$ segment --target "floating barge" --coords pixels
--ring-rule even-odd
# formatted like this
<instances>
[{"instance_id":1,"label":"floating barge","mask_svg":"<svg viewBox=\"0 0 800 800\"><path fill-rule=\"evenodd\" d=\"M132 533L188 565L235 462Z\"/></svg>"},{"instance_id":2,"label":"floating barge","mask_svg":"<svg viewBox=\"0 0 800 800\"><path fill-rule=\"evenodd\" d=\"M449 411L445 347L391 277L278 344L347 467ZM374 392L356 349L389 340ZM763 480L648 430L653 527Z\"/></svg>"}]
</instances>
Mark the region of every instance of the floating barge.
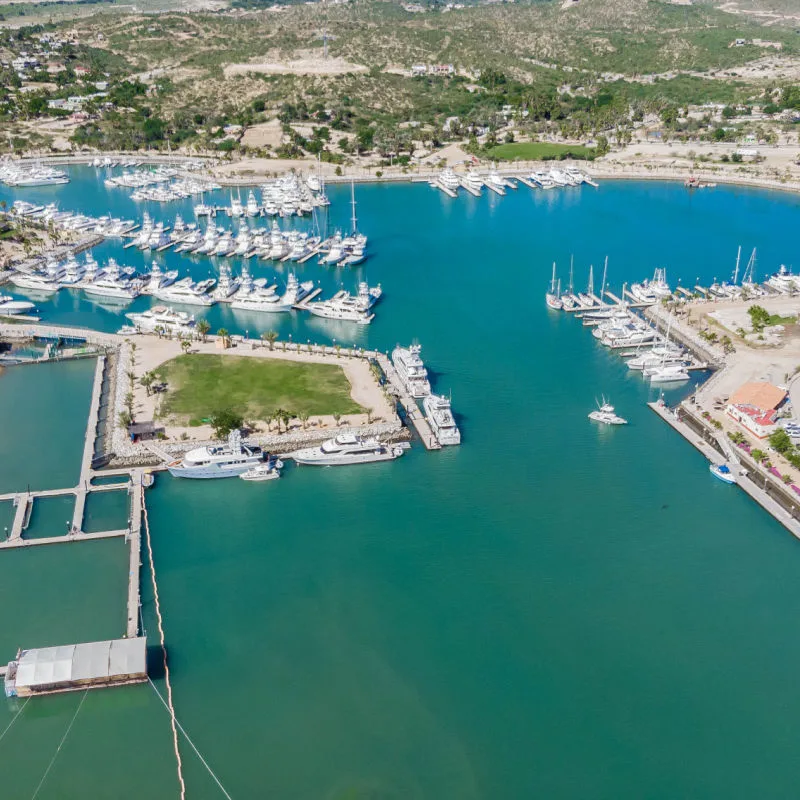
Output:
<instances>
[{"instance_id":1,"label":"floating barge","mask_svg":"<svg viewBox=\"0 0 800 800\"><path fill-rule=\"evenodd\" d=\"M6 670L4 684L6 697L23 697L139 683L147 681L146 660L146 637L133 638L24 650L19 651L16 659L10 662Z\"/></svg>"}]
</instances>

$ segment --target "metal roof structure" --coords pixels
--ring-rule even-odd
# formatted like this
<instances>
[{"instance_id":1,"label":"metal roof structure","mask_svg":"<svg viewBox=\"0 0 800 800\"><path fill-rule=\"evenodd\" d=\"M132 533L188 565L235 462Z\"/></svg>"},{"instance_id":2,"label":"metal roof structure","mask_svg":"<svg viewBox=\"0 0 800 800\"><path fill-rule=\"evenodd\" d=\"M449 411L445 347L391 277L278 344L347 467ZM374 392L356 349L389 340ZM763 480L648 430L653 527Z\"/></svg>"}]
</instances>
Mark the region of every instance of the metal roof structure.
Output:
<instances>
[{"instance_id":1,"label":"metal roof structure","mask_svg":"<svg viewBox=\"0 0 800 800\"><path fill-rule=\"evenodd\" d=\"M35 690L84 683L108 683L146 675L146 637L132 638L26 650L19 655L16 676L16 689Z\"/></svg>"}]
</instances>

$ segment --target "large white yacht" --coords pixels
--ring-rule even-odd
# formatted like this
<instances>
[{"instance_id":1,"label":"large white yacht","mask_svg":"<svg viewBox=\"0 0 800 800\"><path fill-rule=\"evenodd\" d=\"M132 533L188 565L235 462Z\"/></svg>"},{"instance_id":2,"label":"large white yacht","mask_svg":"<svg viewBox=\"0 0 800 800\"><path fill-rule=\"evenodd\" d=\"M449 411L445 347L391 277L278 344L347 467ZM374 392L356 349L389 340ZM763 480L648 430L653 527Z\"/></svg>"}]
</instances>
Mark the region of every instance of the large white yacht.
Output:
<instances>
[{"instance_id":1,"label":"large white yacht","mask_svg":"<svg viewBox=\"0 0 800 800\"><path fill-rule=\"evenodd\" d=\"M430 394L431 389L427 376L427 371L420 356L421 345L416 344L405 348L397 346L391 356L392 362L404 386L410 395L415 398L423 398Z\"/></svg>"},{"instance_id":2,"label":"large white yacht","mask_svg":"<svg viewBox=\"0 0 800 800\"><path fill-rule=\"evenodd\" d=\"M383 294L380 286L370 288L365 282L361 282L356 297L342 290L328 300L309 303L304 307L313 315L329 319L353 322L364 325L370 323L374 317L371 308Z\"/></svg>"},{"instance_id":3,"label":"large white yacht","mask_svg":"<svg viewBox=\"0 0 800 800\"><path fill-rule=\"evenodd\" d=\"M137 330L147 333L152 333L158 330L168 334L193 335L195 327L195 319L184 312L177 311L165 306L157 306L142 312L132 312L125 315Z\"/></svg>"},{"instance_id":4,"label":"large white yacht","mask_svg":"<svg viewBox=\"0 0 800 800\"><path fill-rule=\"evenodd\" d=\"M197 284L189 277L185 277L167 286L163 286L154 292L154 296L163 301L187 305L197 305L206 307L213 305L215 301L203 288L201 284Z\"/></svg>"},{"instance_id":5,"label":"large white yacht","mask_svg":"<svg viewBox=\"0 0 800 800\"><path fill-rule=\"evenodd\" d=\"M15 299L9 295L0 295L0 316L5 315L9 315L26 314L35 310L35 305L28 301L20 301Z\"/></svg>"},{"instance_id":6,"label":"large white yacht","mask_svg":"<svg viewBox=\"0 0 800 800\"><path fill-rule=\"evenodd\" d=\"M239 429L230 433L227 443L222 445L196 448L187 452L182 460L171 462L167 467L172 476L199 479L206 479L235 477L250 470L263 462L264 454L260 446L243 443Z\"/></svg>"},{"instance_id":7,"label":"large white yacht","mask_svg":"<svg viewBox=\"0 0 800 800\"><path fill-rule=\"evenodd\" d=\"M422 400L425 415L438 442L441 446L456 445L461 444L461 435L452 413L449 398L440 395L430 394Z\"/></svg>"},{"instance_id":8,"label":"large white yacht","mask_svg":"<svg viewBox=\"0 0 800 800\"><path fill-rule=\"evenodd\" d=\"M350 433L341 433L317 447L307 448L292 453L292 458L299 464L327 466L365 463L392 460L400 456L404 452L402 447L384 443L375 438L363 438Z\"/></svg>"},{"instance_id":9,"label":"large white yacht","mask_svg":"<svg viewBox=\"0 0 800 800\"><path fill-rule=\"evenodd\" d=\"M10 280L18 287L24 289L37 292L51 294L56 292L61 288L60 284L55 281L48 276L40 273L30 272L32 273L17 272L12 275Z\"/></svg>"},{"instance_id":10,"label":"large white yacht","mask_svg":"<svg viewBox=\"0 0 800 800\"><path fill-rule=\"evenodd\" d=\"M267 286L264 278L253 280L246 266L242 269L241 288L232 296L231 308L240 310L253 311L266 311L281 310L276 308L280 303L280 299L275 290L274 286Z\"/></svg>"},{"instance_id":11,"label":"large white yacht","mask_svg":"<svg viewBox=\"0 0 800 800\"><path fill-rule=\"evenodd\" d=\"M160 289L167 287L176 281L178 277L178 270L163 271L158 263L154 261L150 270L149 277L144 289L144 292L148 294L154 294Z\"/></svg>"},{"instance_id":12,"label":"large white yacht","mask_svg":"<svg viewBox=\"0 0 800 800\"><path fill-rule=\"evenodd\" d=\"M115 260L111 258L97 279L84 285L84 292L90 296L97 296L131 300L135 299L140 294L138 284L131 281L127 275L123 274Z\"/></svg>"}]
</instances>

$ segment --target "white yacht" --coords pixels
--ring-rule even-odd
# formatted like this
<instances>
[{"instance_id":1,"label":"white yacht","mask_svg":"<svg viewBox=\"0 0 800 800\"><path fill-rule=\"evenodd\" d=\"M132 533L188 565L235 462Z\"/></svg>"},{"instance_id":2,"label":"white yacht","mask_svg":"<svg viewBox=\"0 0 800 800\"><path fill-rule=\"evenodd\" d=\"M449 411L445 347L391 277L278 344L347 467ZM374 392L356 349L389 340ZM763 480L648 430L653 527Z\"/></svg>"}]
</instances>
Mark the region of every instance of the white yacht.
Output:
<instances>
[{"instance_id":1,"label":"white yacht","mask_svg":"<svg viewBox=\"0 0 800 800\"><path fill-rule=\"evenodd\" d=\"M440 183L447 188L452 190L457 191L460 186L460 180L458 176L451 167L447 167L439 173L438 179Z\"/></svg>"},{"instance_id":2,"label":"white yacht","mask_svg":"<svg viewBox=\"0 0 800 800\"><path fill-rule=\"evenodd\" d=\"M233 218L238 218L244 216L246 212L240 198L231 196L231 204L228 210L228 215Z\"/></svg>"},{"instance_id":3,"label":"white yacht","mask_svg":"<svg viewBox=\"0 0 800 800\"><path fill-rule=\"evenodd\" d=\"M371 312L371 308L381 295L380 287L369 288L366 283L360 282L358 295L354 296L343 290L337 293L328 300L308 303L305 307L312 314L323 318L353 322L364 325L370 323L375 315Z\"/></svg>"},{"instance_id":4,"label":"white yacht","mask_svg":"<svg viewBox=\"0 0 800 800\"><path fill-rule=\"evenodd\" d=\"M411 345L407 348L396 347L391 356L392 362L404 386L410 395L415 398L423 398L430 394L431 389L427 376L427 371L420 356L421 345Z\"/></svg>"},{"instance_id":5,"label":"white yacht","mask_svg":"<svg viewBox=\"0 0 800 800\"><path fill-rule=\"evenodd\" d=\"M445 396L430 394L422 400L424 411L433 433L441 446L457 445L461 444L461 435L452 413L450 400Z\"/></svg>"},{"instance_id":6,"label":"white yacht","mask_svg":"<svg viewBox=\"0 0 800 800\"><path fill-rule=\"evenodd\" d=\"M559 310L563 308L563 304L560 295L560 283L557 287L556 270L556 265L554 261L553 265L552 278L550 284L549 290L545 296L546 304L550 309Z\"/></svg>"},{"instance_id":7,"label":"white yacht","mask_svg":"<svg viewBox=\"0 0 800 800\"><path fill-rule=\"evenodd\" d=\"M35 305L28 301L19 301L8 295L0 295L0 316L7 315L13 315L26 314L35 310Z\"/></svg>"},{"instance_id":8,"label":"white yacht","mask_svg":"<svg viewBox=\"0 0 800 800\"><path fill-rule=\"evenodd\" d=\"M614 406L607 402L604 397L602 404L599 404L597 409L589 413L589 419L608 425L622 425L627 424L627 420L621 417L616 414Z\"/></svg>"},{"instance_id":9,"label":"white yacht","mask_svg":"<svg viewBox=\"0 0 800 800\"><path fill-rule=\"evenodd\" d=\"M211 296L218 301L222 301L226 300L237 292L240 287L240 280L232 276L231 268L226 264L220 265L220 275L216 286Z\"/></svg>"},{"instance_id":10,"label":"white yacht","mask_svg":"<svg viewBox=\"0 0 800 800\"><path fill-rule=\"evenodd\" d=\"M261 210L254 193L252 190L250 190L248 196L246 207L246 212L248 216L253 217L261 215Z\"/></svg>"},{"instance_id":11,"label":"white yacht","mask_svg":"<svg viewBox=\"0 0 800 800\"><path fill-rule=\"evenodd\" d=\"M157 291L170 285L176 281L178 277L178 270L163 271L158 263L154 261L152 265L148 280L143 291L147 294L154 295Z\"/></svg>"},{"instance_id":12,"label":"white yacht","mask_svg":"<svg viewBox=\"0 0 800 800\"><path fill-rule=\"evenodd\" d=\"M264 278L253 280L246 266L242 269L241 288L234 294L230 306L234 309L250 311L269 311L276 310L276 306L280 304L280 298L277 294L274 286L267 286Z\"/></svg>"},{"instance_id":13,"label":"white yacht","mask_svg":"<svg viewBox=\"0 0 800 800\"><path fill-rule=\"evenodd\" d=\"M181 460L170 463L167 467L171 475L178 477L205 479L237 477L264 462L264 454L260 446L243 443L239 429L230 433L227 443L223 445L196 448L187 452Z\"/></svg>"},{"instance_id":14,"label":"white yacht","mask_svg":"<svg viewBox=\"0 0 800 800\"><path fill-rule=\"evenodd\" d=\"M195 327L195 319L184 312L177 311L165 306L156 306L142 312L133 312L126 315L136 329L146 333L161 331L168 334L193 335Z\"/></svg>"},{"instance_id":15,"label":"white yacht","mask_svg":"<svg viewBox=\"0 0 800 800\"><path fill-rule=\"evenodd\" d=\"M56 292L61 288L60 284L53 280L47 275L34 272L29 273L17 272L12 275L10 280L19 288L37 292L51 294Z\"/></svg>"},{"instance_id":16,"label":"white yacht","mask_svg":"<svg viewBox=\"0 0 800 800\"><path fill-rule=\"evenodd\" d=\"M259 482L277 479L281 477L280 471L285 464L279 459L270 457L263 462L239 474L240 479L247 481Z\"/></svg>"},{"instance_id":17,"label":"white yacht","mask_svg":"<svg viewBox=\"0 0 800 800\"><path fill-rule=\"evenodd\" d=\"M201 284L197 284L188 276L167 286L163 286L153 293L155 297L166 302L188 305L197 305L206 307L214 304L215 300L202 288Z\"/></svg>"},{"instance_id":18,"label":"white yacht","mask_svg":"<svg viewBox=\"0 0 800 800\"><path fill-rule=\"evenodd\" d=\"M340 433L335 438L325 441L321 446L302 449L292 453L292 458L299 464L329 466L367 463L393 460L403 454L404 448L380 442L377 438L363 438L350 433Z\"/></svg>"},{"instance_id":19,"label":"white yacht","mask_svg":"<svg viewBox=\"0 0 800 800\"><path fill-rule=\"evenodd\" d=\"M126 300L134 300L140 293L138 284L132 282L130 278L120 270L119 266L114 259L110 258L106 266L97 278L93 281L84 285L83 290L87 295Z\"/></svg>"},{"instance_id":20,"label":"white yacht","mask_svg":"<svg viewBox=\"0 0 800 800\"><path fill-rule=\"evenodd\" d=\"M663 364L663 365L649 369L644 370L645 377L649 377L651 384L656 383L660 384L667 383L674 383L683 382L689 380L689 374L683 365L677 364Z\"/></svg>"},{"instance_id":21,"label":"white yacht","mask_svg":"<svg viewBox=\"0 0 800 800\"><path fill-rule=\"evenodd\" d=\"M466 174L464 179L464 183L467 188L474 191L479 192L482 190L484 183L483 179L477 171L471 168Z\"/></svg>"}]
</instances>

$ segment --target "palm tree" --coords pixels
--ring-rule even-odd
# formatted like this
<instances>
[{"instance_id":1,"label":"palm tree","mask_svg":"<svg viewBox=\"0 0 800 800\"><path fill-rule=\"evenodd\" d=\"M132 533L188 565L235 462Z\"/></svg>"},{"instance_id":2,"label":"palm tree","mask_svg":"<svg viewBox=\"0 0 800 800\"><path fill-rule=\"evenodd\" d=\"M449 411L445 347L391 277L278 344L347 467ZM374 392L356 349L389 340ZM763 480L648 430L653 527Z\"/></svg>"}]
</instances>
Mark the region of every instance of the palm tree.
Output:
<instances>
[{"instance_id":1,"label":"palm tree","mask_svg":"<svg viewBox=\"0 0 800 800\"><path fill-rule=\"evenodd\" d=\"M139 383L145 388L147 396L150 396L151 392L151 388L156 378L155 374L152 372L147 372L140 378Z\"/></svg>"},{"instance_id":2,"label":"palm tree","mask_svg":"<svg viewBox=\"0 0 800 800\"><path fill-rule=\"evenodd\" d=\"M180 339L180 345L182 350L184 354L188 354L191 347L191 341L188 337Z\"/></svg>"},{"instance_id":3,"label":"palm tree","mask_svg":"<svg viewBox=\"0 0 800 800\"><path fill-rule=\"evenodd\" d=\"M222 340L223 344L223 348L227 348L229 341L229 335L228 331L224 328L220 328L217 332L217 336Z\"/></svg>"},{"instance_id":4,"label":"palm tree","mask_svg":"<svg viewBox=\"0 0 800 800\"><path fill-rule=\"evenodd\" d=\"M289 429L289 421L293 418L293 414L285 409L280 412L280 416L285 428L287 433Z\"/></svg>"},{"instance_id":5,"label":"palm tree","mask_svg":"<svg viewBox=\"0 0 800 800\"><path fill-rule=\"evenodd\" d=\"M119 423L122 427L126 428L132 423L132 419L130 413L124 409L123 411L119 412L118 419Z\"/></svg>"},{"instance_id":6,"label":"palm tree","mask_svg":"<svg viewBox=\"0 0 800 800\"><path fill-rule=\"evenodd\" d=\"M370 408L366 408L365 411L367 419L367 424L371 424L373 420L374 409Z\"/></svg>"},{"instance_id":7,"label":"palm tree","mask_svg":"<svg viewBox=\"0 0 800 800\"><path fill-rule=\"evenodd\" d=\"M337 412L332 415L337 427L338 427L341 419L341 414Z\"/></svg>"},{"instance_id":8,"label":"palm tree","mask_svg":"<svg viewBox=\"0 0 800 800\"><path fill-rule=\"evenodd\" d=\"M340 344L336 344L335 347L336 354L337 358L340 356L341 346Z\"/></svg>"},{"instance_id":9,"label":"palm tree","mask_svg":"<svg viewBox=\"0 0 800 800\"><path fill-rule=\"evenodd\" d=\"M267 432L271 432L271 425L274 418L274 414L269 413L264 416L264 420L267 426Z\"/></svg>"},{"instance_id":10,"label":"palm tree","mask_svg":"<svg viewBox=\"0 0 800 800\"><path fill-rule=\"evenodd\" d=\"M298 417L302 424L304 431L307 427L309 418L309 414L304 411L299 414Z\"/></svg>"},{"instance_id":11,"label":"palm tree","mask_svg":"<svg viewBox=\"0 0 800 800\"><path fill-rule=\"evenodd\" d=\"M278 334L274 330L270 330L261 334L261 339L269 343L269 349L272 351L274 348L274 344L278 337Z\"/></svg>"},{"instance_id":12,"label":"palm tree","mask_svg":"<svg viewBox=\"0 0 800 800\"><path fill-rule=\"evenodd\" d=\"M204 343L211 328L210 323L205 319L201 319L197 322L196 327L197 331L201 338Z\"/></svg>"},{"instance_id":13,"label":"palm tree","mask_svg":"<svg viewBox=\"0 0 800 800\"><path fill-rule=\"evenodd\" d=\"M134 397L133 392L127 392L124 399L124 404L128 414L131 419L133 419L133 415Z\"/></svg>"}]
</instances>

